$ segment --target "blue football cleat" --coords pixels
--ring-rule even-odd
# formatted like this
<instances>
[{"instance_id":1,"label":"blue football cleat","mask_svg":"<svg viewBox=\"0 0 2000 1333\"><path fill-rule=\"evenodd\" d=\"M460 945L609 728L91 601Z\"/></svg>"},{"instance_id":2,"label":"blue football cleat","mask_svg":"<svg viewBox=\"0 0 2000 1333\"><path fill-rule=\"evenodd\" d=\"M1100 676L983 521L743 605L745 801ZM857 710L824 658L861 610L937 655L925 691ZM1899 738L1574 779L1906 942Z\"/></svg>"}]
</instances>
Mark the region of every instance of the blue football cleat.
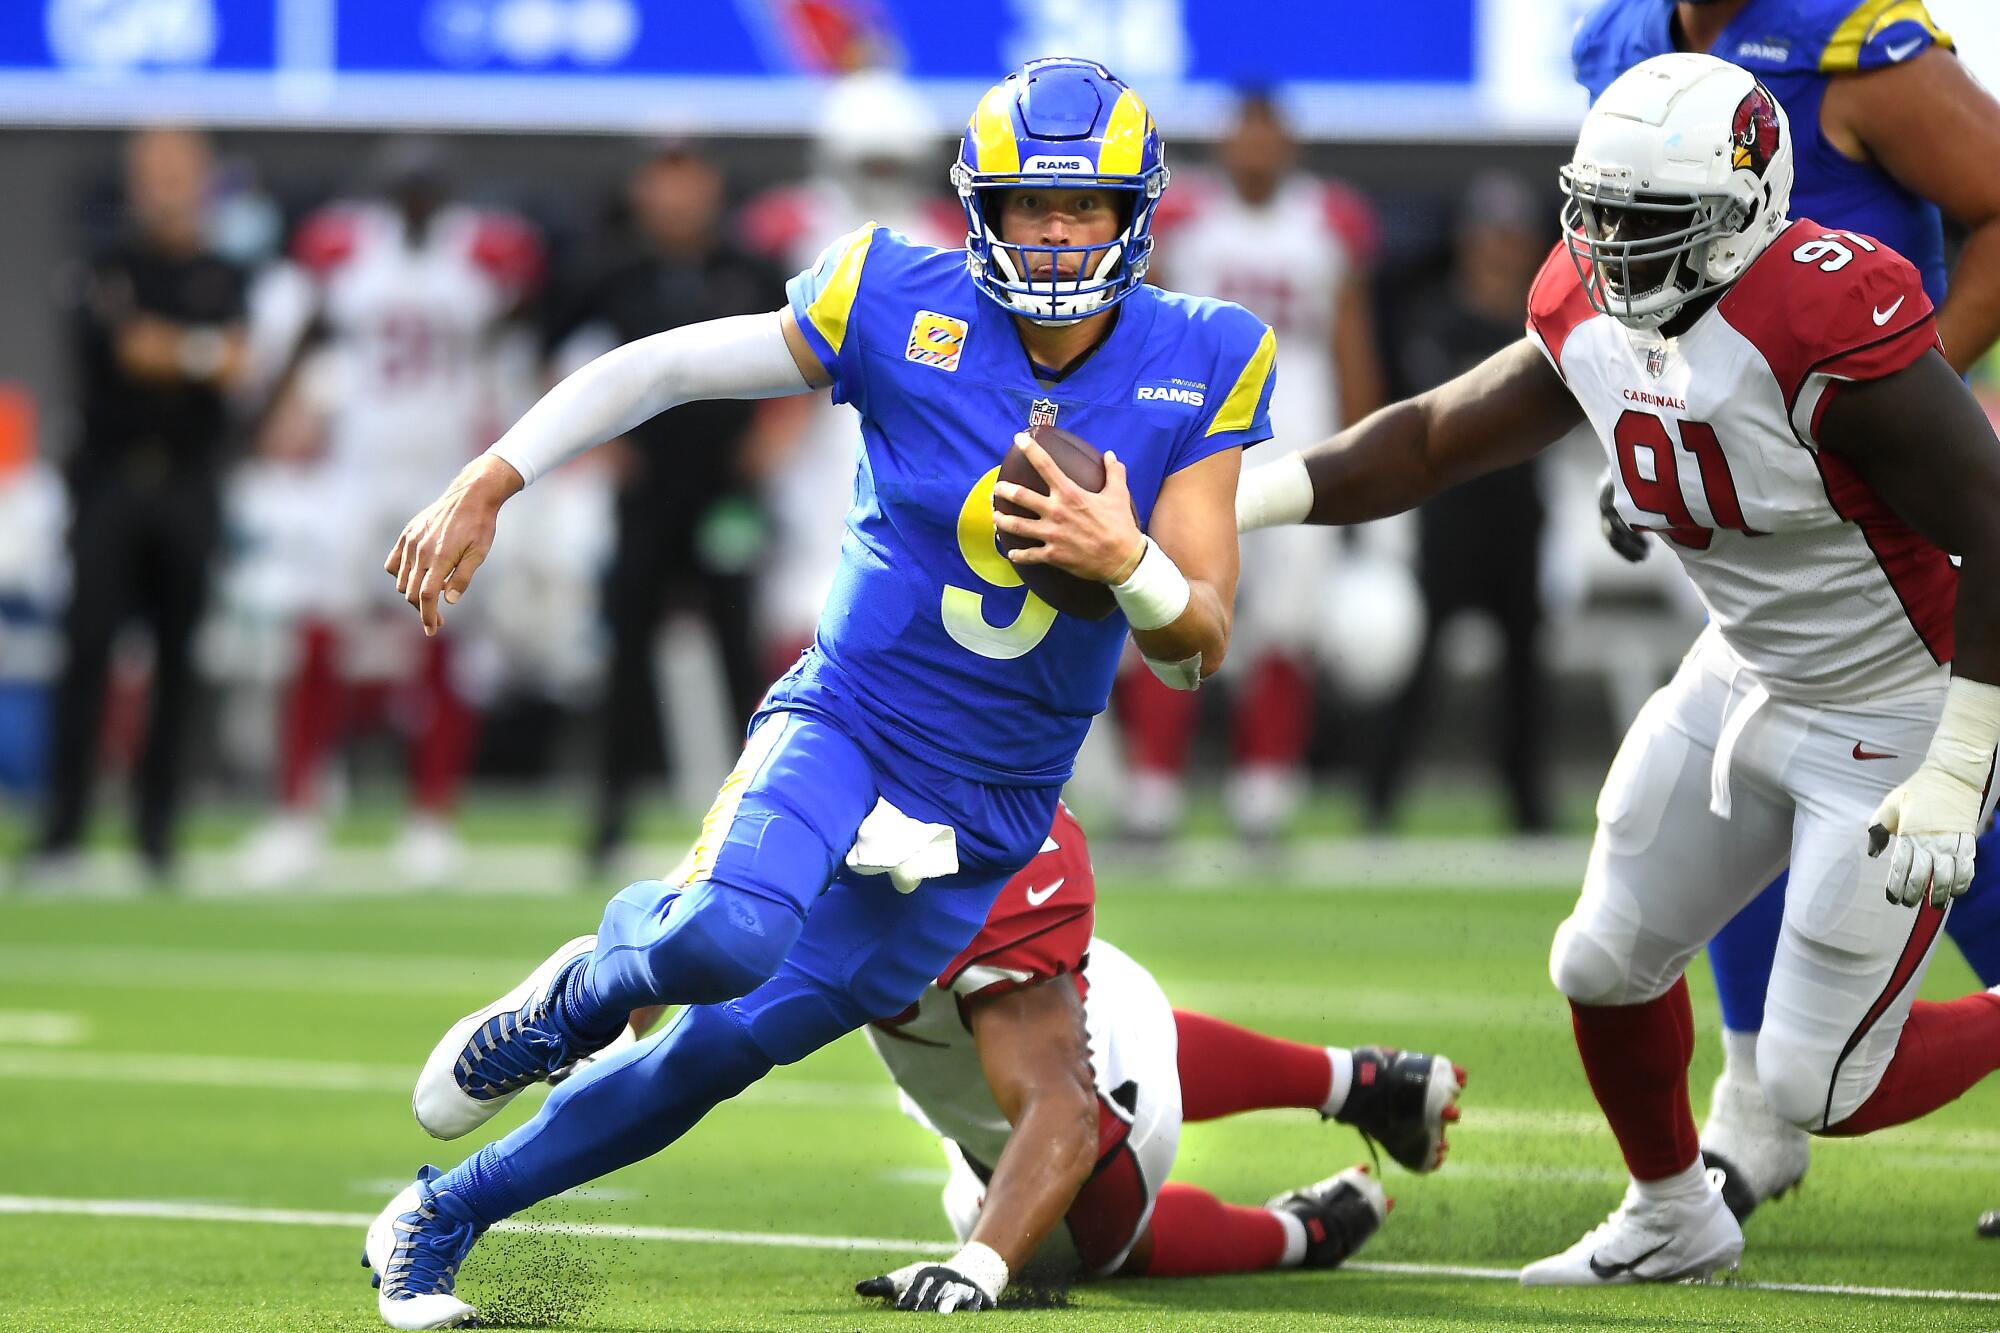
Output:
<instances>
[{"instance_id":1,"label":"blue football cleat","mask_svg":"<svg viewBox=\"0 0 2000 1333\"><path fill-rule=\"evenodd\" d=\"M421 1168L414 1183L394 1197L367 1230L363 1260L378 1291L378 1311L391 1328L410 1330L460 1327L473 1322L476 1311L453 1293L460 1264L483 1230L453 1194L437 1191L432 1184L442 1174L432 1165Z\"/></svg>"},{"instance_id":2,"label":"blue football cleat","mask_svg":"<svg viewBox=\"0 0 2000 1333\"><path fill-rule=\"evenodd\" d=\"M594 948L595 936L582 936L563 945L513 990L454 1024L430 1054L415 1087L412 1104L418 1123L436 1139L456 1139L485 1123L521 1091L600 1048L618 1035L615 1029L596 1042L569 1032L557 1019L552 1009L572 966L582 966Z\"/></svg>"}]
</instances>

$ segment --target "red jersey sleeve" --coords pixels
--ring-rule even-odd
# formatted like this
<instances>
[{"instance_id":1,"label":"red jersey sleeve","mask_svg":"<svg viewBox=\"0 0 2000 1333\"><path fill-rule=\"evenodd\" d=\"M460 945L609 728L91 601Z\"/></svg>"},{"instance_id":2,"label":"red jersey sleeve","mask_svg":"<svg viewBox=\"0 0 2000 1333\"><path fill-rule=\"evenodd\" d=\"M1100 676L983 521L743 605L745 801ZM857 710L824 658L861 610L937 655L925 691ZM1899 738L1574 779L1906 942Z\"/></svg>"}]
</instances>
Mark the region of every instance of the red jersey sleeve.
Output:
<instances>
[{"instance_id":1,"label":"red jersey sleeve","mask_svg":"<svg viewBox=\"0 0 2000 1333\"><path fill-rule=\"evenodd\" d=\"M1564 346L1575 328L1597 314L1589 301L1576 261L1572 259L1566 242L1558 242L1545 260L1530 289L1527 316L1527 331L1540 347L1559 375L1566 379L1561 362Z\"/></svg>"},{"instance_id":2,"label":"red jersey sleeve","mask_svg":"<svg viewBox=\"0 0 2000 1333\"><path fill-rule=\"evenodd\" d=\"M323 279L351 258L357 248L359 220L350 208L334 205L311 215L300 224L294 235L291 250L293 260L318 279Z\"/></svg>"},{"instance_id":3,"label":"red jersey sleeve","mask_svg":"<svg viewBox=\"0 0 2000 1333\"><path fill-rule=\"evenodd\" d=\"M1819 417L1837 384L1881 378L1904 368L1940 344L1932 306L1915 267L1890 247L1858 233L1834 230L1802 218L1781 233L1720 302L1722 316L1758 350L1776 379L1801 439L1814 443Z\"/></svg>"},{"instance_id":4,"label":"red jersey sleeve","mask_svg":"<svg viewBox=\"0 0 2000 1333\"><path fill-rule=\"evenodd\" d=\"M489 276L500 289L512 299L518 299L533 291L540 283L544 269L544 251L538 234L521 219L502 213L484 213L479 216L472 233L470 253L473 262Z\"/></svg>"},{"instance_id":5,"label":"red jersey sleeve","mask_svg":"<svg viewBox=\"0 0 2000 1333\"><path fill-rule=\"evenodd\" d=\"M1080 826L1065 806L1060 808L1043 848L1003 889L977 938L940 974L938 985L962 998L999 993L1081 970L1093 935L1095 888L1087 843Z\"/></svg>"},{"instance_id":6,"label":"red jersey sleeve","mask_svg":"<svg viewBox=\"0 0 2000 1333\"><path fill-rule=\"evenodd\" d=\"M1377 212L1367 196L1342 182L1328 180L1322 188L1323 223L1340 239L1354 265L1366 267L1375 264L1381 250L1381 231Z\"/></svg>"},{"instance_id":7,"label":"red jersey sleeve","mask_svg":"<svg viewBox=\"0 0 2000 1333\"><path fill-rule=\"evenodd\" d=\"M742 208L737 217L739 237L746 248L758 255L786 262L809 238L808 233L812 225L812 210L803 189L794 185L772 189L754 198Z\"/></svg>"}]
</instances>

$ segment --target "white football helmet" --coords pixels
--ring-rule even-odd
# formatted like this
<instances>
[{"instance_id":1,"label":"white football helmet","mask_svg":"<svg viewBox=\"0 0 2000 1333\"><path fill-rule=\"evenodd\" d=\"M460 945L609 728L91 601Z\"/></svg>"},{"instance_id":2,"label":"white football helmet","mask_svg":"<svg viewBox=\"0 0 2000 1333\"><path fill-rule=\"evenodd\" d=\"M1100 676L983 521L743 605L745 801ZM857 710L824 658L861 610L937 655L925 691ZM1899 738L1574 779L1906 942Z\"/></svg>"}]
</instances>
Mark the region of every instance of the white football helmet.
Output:
<instances>
[{"instance_id":1,"label":"white football helmet","mask_svg":"<svg viewBox=\"0 0 2000 1333\"><path fill-rule=\"evenodd\" d=\"M1793 177L1793 151L1786 114L1775 98L1746 70L1710 55L1675 52L1642 61L1614 81L1586 116L1571 163L1559 173L1566 201L1561 218L1568 247L1592 307L1633 328L1655 328L1677 315L1689 300L1732 283L1785 226Z\"/></svg>"}]
</instances>

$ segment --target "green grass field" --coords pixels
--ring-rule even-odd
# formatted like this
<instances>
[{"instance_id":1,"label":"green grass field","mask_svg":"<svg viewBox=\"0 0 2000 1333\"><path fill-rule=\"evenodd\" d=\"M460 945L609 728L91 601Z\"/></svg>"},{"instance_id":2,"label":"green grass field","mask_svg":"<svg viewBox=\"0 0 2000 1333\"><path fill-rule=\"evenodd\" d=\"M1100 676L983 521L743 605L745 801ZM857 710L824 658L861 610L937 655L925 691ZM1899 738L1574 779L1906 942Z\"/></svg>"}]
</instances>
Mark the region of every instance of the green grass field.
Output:
<instances>
[{"instance_id":1,"label":"green grass field","mask_svg":"<svg viewBox=\"0 0 2000 1333\"><path fill-rule=\"evenodd\" d=\"M380 1326L358 1257L363 1221L425 1160L457 1161L410 1120L409 1081L442 1025L515 981L552 944L595 923L596 898L532 896L73 899L0 896L0 1256L0 1329L368 1329ZM1548 1293L1456 1270L1511 1268L1567 1244L1615 1204L1622 1177L1572 1052L1565 1011L1544 977L1548 938L1570 903L1568 885L1521 890L1261 888L1254 875L1163 893L1105 863L1100 931L1153 968L1177 1003L1315 1042L1413 1044L1446 1051L1473 1071L1450 1165L1427 1180L1389 1170L1398 1208L1365 1255L1367 1271L1105 1284L1072 1291L1067 1309L1018 1309L994 1317L1008 1329L2000 1328L2000 1306L1964 1293L2000 1293L2000 1244L1974 1238L1973 1217L2000 1202L1990 1090L1925 1122L1866 1141L1821 1144L1805 1188L1755 1217L1736 1285ZM852 1281L916 1257L911 1245L948 1240L936 1196L943 1176L934 1142L902 1119L865 1043L851 1037L726 1106L670 1151L531 1216L614 1228L607 1234L493 1233L470 1259L461 1286L492 1326L619 1329L862 1329L898 1319L847 1294ZM1244 1202L1320 1177L1364 1155L1351 1131L1277 1113L1188 1129L1177 1174ZM1899 1299L1754 1287L1749 1283L1895 1287L1943 1294ZM1970 976L1953 954L1932 971L1931 994L1968 990ZM1712 993L1701 970L1695 989L1703 1030L1713 1031ZM1694 1070L1701 1099L1717 1063L1712 1039Z\"/></svg>"}]
</instances>

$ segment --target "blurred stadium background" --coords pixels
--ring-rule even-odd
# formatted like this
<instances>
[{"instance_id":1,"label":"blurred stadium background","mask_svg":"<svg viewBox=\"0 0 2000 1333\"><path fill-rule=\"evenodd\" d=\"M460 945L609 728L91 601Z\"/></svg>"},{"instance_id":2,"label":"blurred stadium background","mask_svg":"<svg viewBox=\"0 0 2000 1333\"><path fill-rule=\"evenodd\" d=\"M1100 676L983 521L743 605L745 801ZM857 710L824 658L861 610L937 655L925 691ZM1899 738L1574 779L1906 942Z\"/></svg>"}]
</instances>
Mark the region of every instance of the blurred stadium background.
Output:
<instances>
[{"instance_id":1,"label":"blurred stadium background","mask_svg":"<svg viewBox=\"0 0 2000 1333\"><path fill-rule=\"evenodd\" d=\"M1370 7L1160 0L1011 0L971 24L949 10L883 0L746 0L698 7L615 0L38 0L0 13L0 145L11 201L0 223L0 636L0 801L16 880L70 886L445 882L469 870L563 883L651 864L726 767L743 712L807 634L837 523L852 435L832 412L684 413L534 492L517 558L490 570L443 651L429 651L373 573L394 527L550 381L612 341L717 310L775 305L769 285L869 215L951 241L943 168L966 107L996 73L1036 50L1095 54L1148 92L1179 176L1159 267L1168 283L1221 285L1284 330L1279 438L1295 445L1373 399L1423 388L1504 335L1526 262L1553 236L1553 175L1584 102L1567 74L1567 36L1581 0L1448 0ZM1613 738L1688 640L1698 614L1668 559L1623 565L1597 539L1594 444L1575 440L1521 479L1379 532L1285 549L1232 701L1180 719L1137 685L1102 722L1071 796L1097 828L1155 850L1176 831L1242 836L1266 851L1364 828L1578 835ZM195 194L201 245L241 274L245 352L215 376L223 409L154 461L104 402L123 373L104 265L135 232L134 191L173 192L177 172ZM105 475L168 507L216 501L217 518L104 557L90 620L104 679L72 686L68 726L57 725L72 568L64 540L75 495ZM1261 236L1299 262L1247 277L1205 255L1176 278L1176 246L1232 206L1226 145L1278 162L1278 144L1244 140L1243 98L1268 93L1317 198L1286 193ZM2000 16L1968 0L1933 6L1977 72L2000 63ZM547 841L549 856L483 864L478 833L496 824ZM397 199L451 220L403 249L388 218ZM149 683L165 669L171 709L148 769ZM1516 574L1490 588L1453 574L1473 551ZM198 143L144 152L147 126L202 131ZM679 488L656 477L659 458L706 460ZM138 837L120 830L130 788Z\"/></svg>"},{"instance_id":2,"label":"blurred stadium background","mask_svg":"<svg viewBox=\"0 0 2000 1333\"><path fill-rule=\"evenodd\" d=\"M0 19L0 997L0 1211L16 1277L0 1325L35 1327L370 1327L342 1227L422 1150L403 1093L432 1031L628 880L672 864L733 754L749 703L809 634L847 492L852 420L824 407L680 412L540 484L507 516L517 530L434 644L378 573L395 528L552 380L611 342L707 314L776 307L775 283L867 216L956 244L944 167L976 94L1027 55L1094 55L1146 93L1175 169L1158 270L1169 285L1219 284L1280 328L1279 444L1296 446L1372 400L1422 389L1517 331L1525 282L1555 233L1555 171L1585 106L1566 54L1580 0L1006 0L976 8L875 0L9 0ZM1401 1208L1370 1260L1483 1265L1529 1259L1598 1217L1618 1177L1543 971L1548 934L1572 897L1595 790L1618 734L1700 624L1671 558L1623 564L1598 537L1596 444L1573 439L1528 472L1381 530L1269 551L1256 639L1192 717L1136 687L1098 724L1070 795L1097 842L1105 931L1151 964L1174 996L1307 1039L1441 1044L1476 1070L1454 1170ZM647 1186L557 1204L569 1219L890 1236L937 1235L935 1155L852 1039L785 1076L694 1151L633 1170ZM1991 1287L1969 1234L1994 1140L1970 1103L1916 1129L1823 1149L1812 1200L1764 1221L1753 1278L1952 1289ZM1174 1315L1136 1294L1091 1297L1136 1327L1301 1326L1357 1302L1390 1327L1722 1326L1704 1292L1540 1305L1440 1268L1180 1287ZM655 1327L666 1302L692 1327L831 1326L857 1259L704 1245L700 1267L625 1253L599 1319ZM1973 1327L1976 1308L1759 1293L1728 1307L1729 1327ZM1292 1124L1255 1137L1190 1133L1193 1175L1246 1196L1325 1158L1324 1130ZM220 265L208 312L163 335L131 297L145 233ZM1930 0L1974 72L2000 87L2000 10L1983 0ZM1271 189L1256 248L1298 262L1240 275L1203 247L1204 227L1246 227L1244 186ZM522 1264L564 1278L504 1321L563 1319L595 1262L524 1250ZM245 1262L200 1228L249 1206L297 1210ZM104 664L63 690L67 615ZM488 915L424 892L529 894ZM1905 1230L1902 1206L1940 1222L1956 1245ZM1928 994L1964 988L1957 959L1940 960ZM416 958L451 960L409 1000ZM1977 380L2000 413L2000 365Z\"/></svg>"}]
</instances>

